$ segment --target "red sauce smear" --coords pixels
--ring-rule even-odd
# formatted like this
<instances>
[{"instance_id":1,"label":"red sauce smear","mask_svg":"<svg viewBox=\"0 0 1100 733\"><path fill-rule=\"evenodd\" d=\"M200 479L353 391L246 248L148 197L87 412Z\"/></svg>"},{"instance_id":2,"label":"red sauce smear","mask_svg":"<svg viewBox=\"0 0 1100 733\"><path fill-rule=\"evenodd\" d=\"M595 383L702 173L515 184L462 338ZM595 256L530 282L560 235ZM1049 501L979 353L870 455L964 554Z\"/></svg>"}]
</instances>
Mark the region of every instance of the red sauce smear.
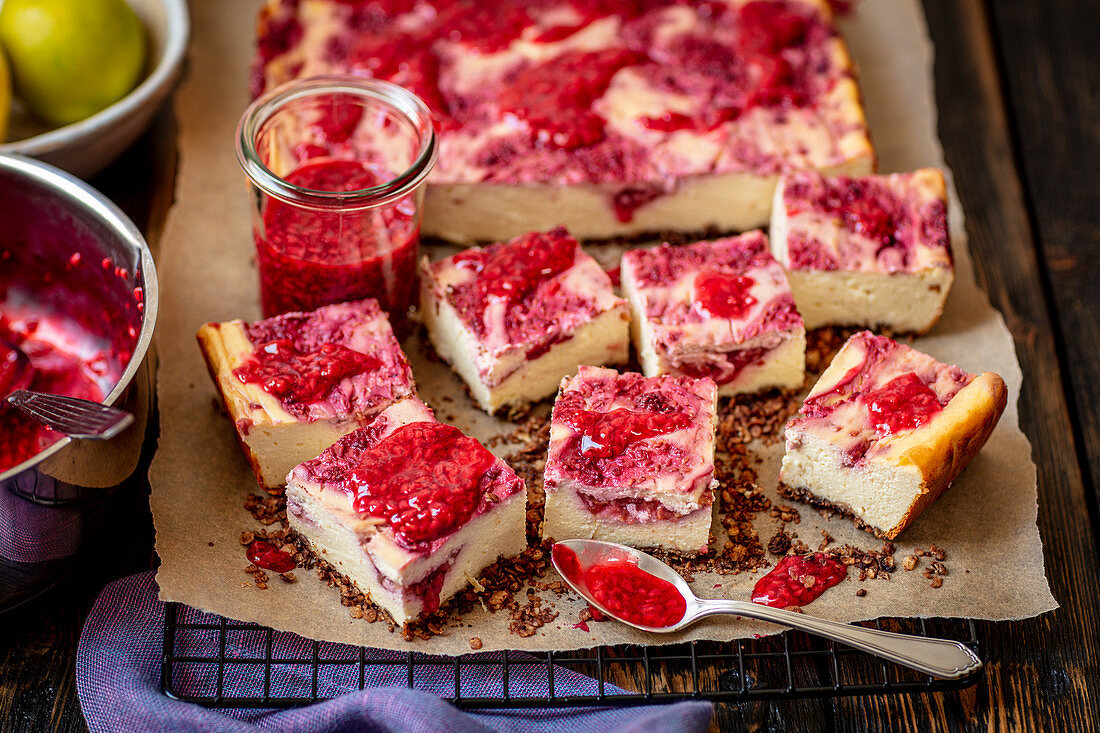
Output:
<instances>
[{"instance_id":1,"label":"red sauce smear","mask_svg":"<svg viewBox=\"0 0 1100 733\"><path fill-rule=\"evenodd\" d=\"M913 373L909 372L896 377L878 389L861 395L861 399L868 408L875 428L880 434L892 434L902 431L915 429L928 421L943 408L936 394Z\"/></svg>"},{"instance_id":2,"label":"red sauce smear","mask_svg":"<svg viewBox=\"0 0 1100 733\"><path fill-rule=\"evenodd\" d=\"M264 540L255 540L248 545L246 552L247 559L258 567L278 573L285 573L294 570L297 566L293 557L277 548L274 544Z\"/></svg>"},{"instance_id":3,"label":"red sauce smear","mask_svg":"<svg viewBox=\"0 0 1100 733\"><path fill-rule=\"evenodd\" d=\"M445 580L454 563L452 558L419 582L407 587L405 591L407 594L421 598L423 605L422 613L427 614L438 610L441 604L441 591Z\"/></svg>"},{"instance_id":4,"label":"red sauce smear","mask_svg":"<svg viewBox=\"0 0 1100 733\"><path fill-rule=\"evenodd\" d=\"M618 191L612 198L612 207L618 221L628 223L632 221L637 210L649 203L658 199L665 193L665 189L655 186L644 186L640 187L631 187Z\"/></svg>"},{"instance_id":5,"label":"red sauce smear","mask_svg":"<svg viewBox=\"0 0 1100 733\"><path fill-rule=\"evenodd\" d=\"M686 601L674 585L638 568L633 562L623 559L614 559L595 564L587 568L581 568L575 552L563 545L555 545L552 554L563 576L587 589L597 601L615 616L630 623L656 628L672 626L682 619L686 611Z\"/></svg>"},{"instance_id":6,"label":"red sauce smear","mask_svg":"<svg viewBox=\"0 0 1100 733\"><path fill-rule=\"evenodd\" d=\"M623 408L618 408L606 413L583 410L567 410L559 418L579 432L574 439L578 453L585 458L612 458L622 455L631 444L647 439L689 427L692 422L690 417L682 413L664 414L634 411Z\"/></svg>"},{"instance_id":7,"label":"red sauce smear","mask_svg":"<svg viewBox=\"0 0 1100 733\"><path fill-rule=\"evenodd\" d=\"M713 379L719 386L733 381L749 366L763 363L764 357L772 350L763 348L750 348L728 352L723 363L682 361L675 365L676 372L694 378L700 378L707 377Z\"/></svg>"},{"instance_id":8,"label":"red sauce smear","mask_svg":"<svg viewBox=\"0 0 1100 733\"><path fill-rule=\"evenodd\" d=\"M501 110L527 122L537 143L558 148L571 149L595 144L604 139L606 120L591 110L592 103L606 92L612 78L620 69L643 62L646 56L626 49L607 49L593 52L569 52L519 72L511 84L502 90L499 99Z\"/></svg>"},{"instance_id":9,"label":"red sauce smear","mask_svg":"<svg viewBox=\"0 0 1100 733\"><path fill-rule=\"evenodd\" d=\"M290 339L277 339L260 345L249 360L234 370L234 374L241 382L258 384L267 392L286 402L306 404L322 400L346 377L380 368L383 363L377 359L360 353L339 344L325 343L316 351L307 352L299 350Z\"/></svg>"},{"instance_id":10,"label":"red sauce smear","mask_svg":"<svg viewBox=\"0 0 1100 733\"><path fill-rule=\"evenodd\" d=\"M724 272L709 271L699 274L694 281L695 300L706 313L718 318L743 319L757 300L749 291L755 283L752 277Z\"/></svg>"},{"instance_id":11,"label":"red sauce smear","mask_svg":"<svg viewBox=\"0 0 1100 733\"><path fill-rule=\"evenodd\" d=\"M358 513L382 519L390 526L397 541L409 550L425 551L432 542L450 534L469 520L483 501L483 480L497 459L476 440L466 436L452 426L431 422L415 422L400 427L377 443L374 450L364 452L359 463L351 472L349 480L359 490L353 506Z\"/></svg>"},{"instance_id":12,"label":"red sauce smear","mask_svg":"<svg viewBox=\"0 0 1100 733\"><path fill-rule=\"evenodd\" d=\"M684 413L662 414L618 408L606 413L595 412L577 408L567 408L559 411L557 417L578 431L576 435L570 437L560 453L561 466L589 484L605 483L608 464L624 456L632 446L644 440L691 426L692 419ZM654 461L660 452L668 449L662 445L656 445L645 454Z\"/></svg>"},{"instance_id":13,"label":"red sauce smear","mask_svg":"<svg viewBox=\"0 0 1100 733\"><path fill-rule=\"evenodd\" d=\"M559 227L549 232L524 235L508 242L478 250L469 250L456 255L453 261L456 266L470 270L477 274L477 278L471 282L455 286L452 292L452 301L470 327L481 336L485 332L484 313L491 298L505 300L510 304L520 302L536 290L540 284L555 277L573 266L578 242Z\"/></svg>"},{"instance_id":14,"label":"red sauce smear","mask_svg":"<svg viewBox=\"0 0 1100 733\"><path fill-rule=\"evenodd\" d=\"M413 201L407 198L374 210L352 211L305 209L274 199L268 199L263 216L263 230L255 230L262 306L265 317L292 311L308 311L327 304L373 297L395 318L399 320L413 303L417 284L416 261L419 230ZM340 192L360 190L380 184L389 178L355 161L324 159L305 163L286 176L285 181L313 191Z\"/></svg>"},{"instance_id":15,"label":"red sauce smear","mask_svg":"<svg viewBox=\"0 0 1100 733\"><path fill-rule=\"evenodd\" d=\"M768 573L759 579L754 587L751 597L752 602L778 608L806 605L819 597L826 590L843 580L847 574L847 566L821 553L805 556L786 556Z\"/></svg>"}]
</instances>

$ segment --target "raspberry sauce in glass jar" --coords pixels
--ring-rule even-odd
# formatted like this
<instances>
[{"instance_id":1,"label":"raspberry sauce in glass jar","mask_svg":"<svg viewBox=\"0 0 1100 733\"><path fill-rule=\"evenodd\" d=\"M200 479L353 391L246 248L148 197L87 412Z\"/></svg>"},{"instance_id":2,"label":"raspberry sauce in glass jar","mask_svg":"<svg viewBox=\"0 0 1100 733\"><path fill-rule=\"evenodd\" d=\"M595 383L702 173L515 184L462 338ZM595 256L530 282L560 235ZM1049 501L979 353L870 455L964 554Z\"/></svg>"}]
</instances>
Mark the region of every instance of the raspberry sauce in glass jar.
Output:
<instances>
[{"instance_id":1,"label":"raspberry sauce in glass jar","mask_svg":"<svg viewBox=\"0 0 1100 733\"><path fill-rule=\"evenodd\" d=\"M256 99L243 115L237 131L237 157L250 182L253 201L253 226L263 314L268 317L291 311L308 311L327 304L373 297L387 311L396 330L401 330L418 291L417 268L423 185L436 160L437 142L429 109L413 93L387 81L329 76L303 79L278 87Z\"/></svg>"}]
</instances>

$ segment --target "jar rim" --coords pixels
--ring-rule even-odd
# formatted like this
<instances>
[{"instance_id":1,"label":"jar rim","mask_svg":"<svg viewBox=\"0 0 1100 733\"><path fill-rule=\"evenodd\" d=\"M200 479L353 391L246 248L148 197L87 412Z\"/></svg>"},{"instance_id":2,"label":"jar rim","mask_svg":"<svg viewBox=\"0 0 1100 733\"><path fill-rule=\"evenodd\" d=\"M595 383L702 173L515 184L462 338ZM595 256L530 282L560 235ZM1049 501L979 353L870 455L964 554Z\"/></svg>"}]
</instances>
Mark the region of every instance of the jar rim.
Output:
<instances>
[{"instance_id":1,"label":"jar rim","mask_svg":"<svg viewBox=\"0 0 1100 733\"><path fill-rule=\"evenodd\" d=\"M236 151L238 162L251 182L266 193L290 204L309 207L350 209L375 207L401 199L415 190L426 178L434 166L439 149L431 112L419 97L407 89L389 81L341 75L324 75L292 80L270 90L255 99L244 112L237 126ZM256 136L264 123L287 104L297 100L322 94L347 94L382 102L410 124L419 136L419 151L408 169L389 180L368 188L349 191L324 191L302 187L287 181L275 173L260 159L255 146Z\"/></svg>"}]
</instances>

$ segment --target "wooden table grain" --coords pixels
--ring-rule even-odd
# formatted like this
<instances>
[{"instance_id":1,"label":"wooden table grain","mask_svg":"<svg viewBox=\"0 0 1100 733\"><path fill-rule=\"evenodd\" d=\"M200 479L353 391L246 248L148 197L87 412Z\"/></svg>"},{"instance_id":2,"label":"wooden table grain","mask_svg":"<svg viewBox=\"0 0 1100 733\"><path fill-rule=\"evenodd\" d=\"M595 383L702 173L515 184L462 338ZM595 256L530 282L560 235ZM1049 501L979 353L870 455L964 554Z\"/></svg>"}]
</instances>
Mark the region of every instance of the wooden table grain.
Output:
<instances>
[{"instance_id":1,"label":"wooden table grain","mask_svg":"<svg viewBox=\"0 0 1100 733\"><path fill-rule=\"evenodd\" d=\"M980 684L960 692L716 706L714 730L891 731L1051 730L1088 731L1100 727L1100 380L1100 90L1100 58L1092 38L1100 25L1100 4L1092 0L924 0L934 46L940 134L964 207L978 279L1011 329L1025 378L1020 406L1022 427L1032 442L1039 480L1039 520L1052 590L1062 608L1034 620L978 624L988 671ZM7 614L0 625L0 731L86 731L75 692L75 655L81 624L99 589L109 580L153 566L152 533L144 486L136 482L114 500L113 541L91 551L73 579L26 610ZM168 109L128 154L91 182L113 198L155 241L171 199L174 170L174 126Z\"/></svg>"}]
</instances>

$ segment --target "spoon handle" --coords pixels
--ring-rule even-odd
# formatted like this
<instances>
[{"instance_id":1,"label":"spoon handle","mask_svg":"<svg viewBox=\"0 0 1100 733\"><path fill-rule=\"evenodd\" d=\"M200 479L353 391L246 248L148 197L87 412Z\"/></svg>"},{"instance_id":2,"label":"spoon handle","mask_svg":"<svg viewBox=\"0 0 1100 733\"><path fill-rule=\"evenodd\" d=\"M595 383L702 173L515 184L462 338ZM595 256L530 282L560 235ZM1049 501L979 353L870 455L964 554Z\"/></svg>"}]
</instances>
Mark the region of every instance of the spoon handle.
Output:
<instances>
[{"instance_id":1,"label":"spoon handle","mask_svg":"<svg viewBox=\"0 0 1100 733\"><path fill-rule=\"evenodd\" d=\"M25 390L16 390L6 397L6 402L50 428L74 438L94 440L110 440L135 421L133 415L121 409L84 399Z\"/></svg>"},{"instance_id":2,"label":"spoon handle","mask_svg":"<svg viewBox=\"0 0 1100 733\"><path fill-rule=\"evenodd\" d=\"M972 651L960 642L943 639L915 636L866 628L748 602L728 600L700 600L699 615L733 614L778 624L815 634L862 650L938 678L957 679L971 675L982 667L982 662Z\"/></svg>"}]
</instances>

